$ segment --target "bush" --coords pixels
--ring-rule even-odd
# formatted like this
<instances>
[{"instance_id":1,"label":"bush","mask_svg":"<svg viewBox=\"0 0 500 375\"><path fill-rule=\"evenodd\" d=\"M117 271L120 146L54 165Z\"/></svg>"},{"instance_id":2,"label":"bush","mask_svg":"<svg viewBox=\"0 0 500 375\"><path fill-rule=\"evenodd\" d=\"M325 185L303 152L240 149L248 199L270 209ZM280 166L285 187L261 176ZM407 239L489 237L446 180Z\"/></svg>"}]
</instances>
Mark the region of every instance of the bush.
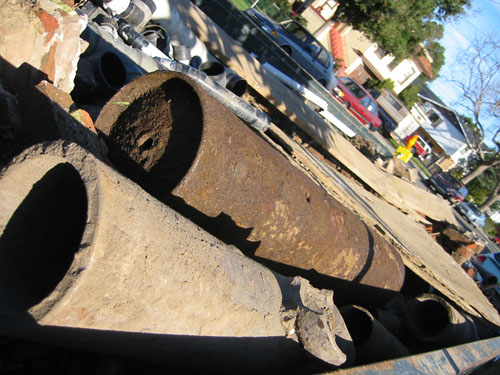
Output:
<instances>
[{"instance_id":1,"label":"bush","mask_svg":"<svg viewBox=\"0 0 500 375\"><path fill-rule=\"evenodd\" d=\"M379 91L385 88L386 89L390 91L394 89L395 85L394 81L390 80L392 79L386 79L388 80L381 81L377 79L369 79L364 85L367 89L373 88L379 90Z\"/></svg>"}]
</instances>

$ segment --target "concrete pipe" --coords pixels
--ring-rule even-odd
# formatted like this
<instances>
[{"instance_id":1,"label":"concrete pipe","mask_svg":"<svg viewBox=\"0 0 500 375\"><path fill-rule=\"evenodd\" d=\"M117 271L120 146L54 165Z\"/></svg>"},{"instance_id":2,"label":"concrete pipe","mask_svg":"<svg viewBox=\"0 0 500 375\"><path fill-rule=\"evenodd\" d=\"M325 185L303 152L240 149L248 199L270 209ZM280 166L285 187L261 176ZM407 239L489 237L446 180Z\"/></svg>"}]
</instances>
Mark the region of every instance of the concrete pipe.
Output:
<instances>
[{"instance_id":1,"label":"concrete pipe","mask_svg":"<svg viewBox=\"0 0 500 375\"><path fill-rule=\"evenodd\" d=\"M407 310L405 316L407 326L412 335L420 341L427 344L429 349L446 346L458 345L477 340L479 339L475 325L471 320L465 317L443 298L437 295L431 294L424 294L411 300L407 305Z\"/></svg>"},{"instance_id":2,"label":"concrete pipe","mask_svg":"<svg viewBox=\"0 0 500 375\"><path fill-rule=\"evenodd\" d=\"M374 307L366 308L378 322L383 326L393 335L397 338L401 338L403 331L403 321L401 317L393 312Z\"/></svg>"},{"instance_id":3,"label":"concrete pipe","mask_svg":"<svg viewBox=\"0 0 500 375\"><path fill-rule=\"evenodd\" d=\"M377 291L399 291L404 280L404 268L401 258L392 245L376 232L371 230L355 215L332 197L219 103L208 95L193 81L177 73L156 72L139 78L120 90L103 109L96 123L108 143L110 160L118 169L160 200L168 204L225 242L236 246L249 255L254 256L279 272L288 275L304 275L323 287L338 287L345 284L365 286L372 295Z\"/></svg>"},{"instance_id":4,"label":"concrete pipe","mask_svg":"<svg viewBox=\"0 0 500 375\"><path fill-rule=\"evenodd\" d=\"M355 357L355 364L357 365L392 359L410 355L411 354L407 348L382 325L378 322L368 310L362 307L354 305L341 307L340 311L346 324L352 338L356 352Z\"/></svg>"},{"instance_id":5,"label":"concrete pipe","mask_svg":"<svg viewBox=\"0 0 500 375\"><path fill-rule=\"evenodd\" d=\"M309 358L304 350L330 364L339 365L346 361L346 355L336 344L337 339L344 348L350 338L339 312L333 303L333 292L315 289L304 279L283 277L244 256L240 251L219 241L168 207L160 203L135 184L96 159L77 145L60 141L35 146L17 157L0 175L0 307L0 334L89 350L129 356L158 363L183 365L185 369L193 367L245 371L284 369L299 365Z\"/></svg>"}]
</instances>

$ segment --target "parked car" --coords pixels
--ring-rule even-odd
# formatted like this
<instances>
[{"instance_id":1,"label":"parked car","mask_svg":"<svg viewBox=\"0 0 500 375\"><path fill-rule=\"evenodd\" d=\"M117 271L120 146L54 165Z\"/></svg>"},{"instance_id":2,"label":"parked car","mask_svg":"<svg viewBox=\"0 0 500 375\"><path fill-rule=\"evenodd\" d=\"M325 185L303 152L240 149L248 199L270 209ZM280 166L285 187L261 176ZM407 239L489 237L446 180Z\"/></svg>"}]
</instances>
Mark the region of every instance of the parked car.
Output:
<instances>
[{"instance_id":1,"label":"parked car","mask_svg":"<svg viewBox=\"0 0 500 375\"><path fill-rule=\"evenodd\" d=\"M463 216L471 223L480 227L483 227L486 223L486 217L484 213L482 213L478 206L472 202L460 202L456 207L457 211Z\"/></svg>"},{"instance_id":2,"label":"parked car","mask_svg":"<svg viewBox=\"0 0 500 375\"><path fill-rule=\"evenodd\" d=\"M311 34L302 26L294 20L288 20L277 23L269 17L258 11L253 8L249 8L245 12L257 26L263 30L268 35L305 70L309 73L328 90L331 90L337 86L337 80L334 73L334 62L332 54L325 49L315 37Z\"/></svg>"},{"instance_id":3,"label":"parked car","mask_svg":"<svg viewBox=\"0 0 500 375\"><path fill-rule=\"evenodd\" d=\"M417 154L418 157L423 160L429 155L430 155L431 151L432 151L430 145L426 142L419 136L416 142L413 147L415 149L411 152L414 154ZM413 135L411 135L407 137L405 141L407 142Z\"/></svg>"},{"instance_id":4,"label":"parked car","mask_svg":"<svg viewBox=\"0 0 500 375\"><path fill-rule=\"evenodd\" d=\"M468 193L467 189L463 183L447 173L439 173L434 175L427 179L427 183L430 187L436 191L444 197L454 202L463 202Z\"/></svg>"},{"instance_id":5,"label":"parked car","mask_svg":"<svg viewBox=\"0 0 500 375\"><path fill-rule=\"evenodd\" d=\"M350 78L346 77L338 77L337 89L332 90L339 100L344 103L354 116L364 124L369 125L372 130L378 129L382 126L382 121L379 116L379 110L378 105L372 95L364 88L359 84Z\"/></svg>"},{"instance_id":6,"label":"parked car","mask_svg":"<svg viewBox=\"0 0 500 375\"><path fill-rule=\"evenodd\" d=\"M487 283L491 285L497 284L500 280L500 251L495 253L485 253L477 255L472 257L471 262L480 274L482 281ZM495 289L499 295L500 293L500 288L496 287Z\"/></svg>"}]
</instances>

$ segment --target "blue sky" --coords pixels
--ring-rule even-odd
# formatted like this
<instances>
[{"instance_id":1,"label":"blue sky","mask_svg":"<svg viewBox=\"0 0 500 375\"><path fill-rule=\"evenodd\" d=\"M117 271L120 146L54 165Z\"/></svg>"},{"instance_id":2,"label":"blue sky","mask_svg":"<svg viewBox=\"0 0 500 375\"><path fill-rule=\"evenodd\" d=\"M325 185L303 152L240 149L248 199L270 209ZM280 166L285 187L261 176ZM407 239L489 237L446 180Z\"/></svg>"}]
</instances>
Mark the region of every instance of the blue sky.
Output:
<instances>
[{"instance_id":1,"label":"blue sky","mask_svg":"<svg viewBox=\"0 0 500 375\"><path fill-rule=\"evenodd\" d=\"M481 35L487 35L494 31L500 35L500 4L499 0L494 1L488 0L473 0L471 9L466 14L453 21L450 21L445 24L444 37L440 42L446 50L445 55L445 64L441 69L440 76L445 77L450 74L450 71L453 67L458 48L468 45L468 39L476 34ZM463 111L454 105L460 98L455 90L442 78L438 78L431 83L431 89L448 105L459 112ZM495 127L494 123L485 119L486 127ZM491 139L492 133L487 131L488 135L485 137L485 141ZM486 142L491 146L492 142Z\"/></svg>"}]
</instances>

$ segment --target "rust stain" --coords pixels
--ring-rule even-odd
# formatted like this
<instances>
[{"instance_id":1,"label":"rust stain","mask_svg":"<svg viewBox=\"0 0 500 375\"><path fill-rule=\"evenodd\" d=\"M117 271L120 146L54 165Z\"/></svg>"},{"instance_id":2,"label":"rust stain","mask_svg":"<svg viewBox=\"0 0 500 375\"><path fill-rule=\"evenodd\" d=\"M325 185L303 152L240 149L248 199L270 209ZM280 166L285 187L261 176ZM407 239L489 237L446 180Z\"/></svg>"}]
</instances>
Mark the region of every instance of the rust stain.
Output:
<instances>
[{"instance_id":1,"label":"rust stain","mask_svg":"<svg viewBox=\"0 0 500 375\"><path fill-rule=\"evenodd\" d=\"M36 13L41 22L47 34L45 39L45 43L49 43L51 41L55 34L55 32L59 26L59 23L56 18L51 15L45 11L41 9L39 9Z\"/></svg>"},{"instance_id":2,"label":"rust stain","mask_svg":"<svg viewBox=\"0 0 500 375\"><path fill-rule=\"evenodd\" d=\"M187 78L175 73L158 72L143 76L124 87L110 102L131 102L128 107L106 104L95 125L106 135L110 151L109 158L123 173L137 182L149 192L227 243L233 244L249 255L270 261L277 271L290 274L312 270L320 277L326 276L399 291L404 278L404 266L393 246L375 231L371 231L357 216L343 206L305 175L224 107Z\"/></svg>"}]
</instances>

